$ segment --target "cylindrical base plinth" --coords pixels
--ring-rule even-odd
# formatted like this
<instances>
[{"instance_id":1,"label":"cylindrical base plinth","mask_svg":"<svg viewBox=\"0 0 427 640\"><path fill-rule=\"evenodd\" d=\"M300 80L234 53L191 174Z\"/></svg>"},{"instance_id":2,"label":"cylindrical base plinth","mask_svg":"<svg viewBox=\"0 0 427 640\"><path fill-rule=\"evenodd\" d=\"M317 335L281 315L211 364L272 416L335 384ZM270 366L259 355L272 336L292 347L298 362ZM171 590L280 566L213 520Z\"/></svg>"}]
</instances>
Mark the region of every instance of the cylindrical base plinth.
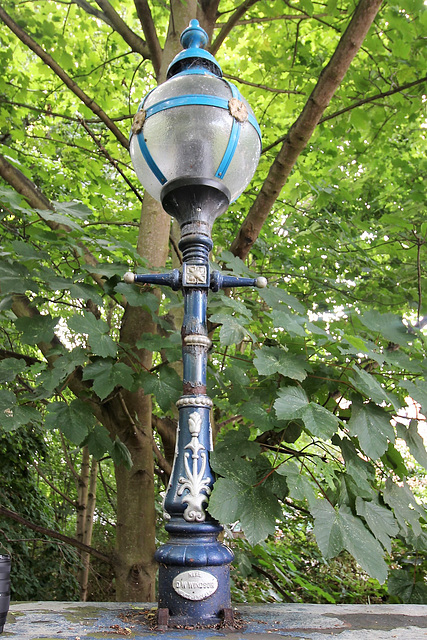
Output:
<instances>
[{"instance_id":1,"label":"cylindrical base plinth","mask_svg":"<svg viewBox=\"0 0 427 640\"><path fill-rule=\"evenodd\" d=\"M159 609L167 609L169 616L169 626L198 624L205 625L215 624L223 620L223 610L231 608L229 576L233 554L229 548L216 540L223 528L213 521L201 523L191 523L175 518L165 526L171 536L169 541L157 550L155 557L159 564L159 594L158 599Z\"/></svg>"},{"instance_id":2,"label":"cylindrical base plinth","mask_svg":"<svg viewBox=\"0 0 427 640\"><path fill-rule=\"evenodd\" d=\"M219 623L223 618L223 611L231 607L229 584L229 565L198 568L171 566L160 566L159 573L159 596L158 601L159 609L164 608L169 610L169 626L198 624L199 625L207 625Z\"/></svg>"}]
</instances>

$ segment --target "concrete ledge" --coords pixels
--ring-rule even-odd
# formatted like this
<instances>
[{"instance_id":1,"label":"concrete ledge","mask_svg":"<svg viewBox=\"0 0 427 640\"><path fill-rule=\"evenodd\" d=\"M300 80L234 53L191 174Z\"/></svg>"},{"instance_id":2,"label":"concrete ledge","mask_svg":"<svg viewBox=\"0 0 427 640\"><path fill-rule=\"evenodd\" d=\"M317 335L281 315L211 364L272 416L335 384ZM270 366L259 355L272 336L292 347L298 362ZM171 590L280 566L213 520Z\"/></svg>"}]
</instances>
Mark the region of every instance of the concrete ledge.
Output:
<instances>
[{"instance_id":1,"label":"concrete ledge","mask_svg":"<svg viewBox=\"0 0 427 640\"><path fill-rule=\"evenodd\" d=\"M142 610L148 611L148 618L154 617L155 604L136 603L23 602L11 604L2 639L27 640L119 640L123 638L134 640L204 640L210 638L227 638L231 640L325 640L334 636L339 640L427 640L427 605L326 605L292 604L240 605L235 608L241 619L242 629L177 629L163 632L152 630L137 619Z\"/></svg>"}]
</instances>

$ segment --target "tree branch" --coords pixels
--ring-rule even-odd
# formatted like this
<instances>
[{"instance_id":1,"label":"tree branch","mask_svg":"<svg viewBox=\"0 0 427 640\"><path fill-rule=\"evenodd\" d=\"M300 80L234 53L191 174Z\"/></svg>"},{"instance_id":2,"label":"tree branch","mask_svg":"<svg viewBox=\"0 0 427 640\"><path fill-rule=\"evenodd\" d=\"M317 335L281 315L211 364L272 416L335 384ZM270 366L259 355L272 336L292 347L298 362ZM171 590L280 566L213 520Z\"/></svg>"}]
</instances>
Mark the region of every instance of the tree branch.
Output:
<instances>
[{"instance_id":1,"label":"tree branch","mask_svg":"<svg viewBox=\"0 0 427 640\"><path fill-rule=\"evenodd\" d=\"M220 47L235 25L251 6L252 6L259 0L245 0L234 12L227 21L221 29L215 40L212 44L210 48L210 52L214 55L217 53Z\"/></svg>"},{"instance_id":2,"label":"tree branch","mask_svg":"<svg viewBox=\"0 0 427 640\"><path fill-rule=\"evenodd\" d=\"M281 594L285 601L291 603L296 601L291 598L289 594L284 590L273 575L269 572L263 568L257 565L253 564L252 563L252 567L255 571L268 578L268 579L279 593Z\"/></svg>"},{"instance_id":3,"label":"tree branch","mask_svg":"<svg viewBox=\"0 0 427 640\"><path fill-rule=\"evenodd\" d=\"M39 190L30 179L27 178L20 170L15 167L0 153L0 176L16 191L35 209L49 210L53 210L53 206L50 202ZM50 225L52 229L56 229L60 224L52 221Z\"/></svg>"},{"instance_id":4,"label":"tree branch","mask_svg":"<svg viewBox=\"0 0 427 640\"><path fill-rule=\"evenodd\" d=\"M312 15L306 14L303 15L299 14L284 14L276 16L259 17L240 20L237 22L235 26L242 26L250 24L254 24L277 21L296 20L317 19L325 17L330 17L330 14L326 13L321 13ZM216 22L216 28L224 27L227 23ZM348 13L345 11L340 11L340 13Z\"/></svg>"},{"instance_id":5,"label":"tree branch","mask_svg":"<svg viewBox=\"0 0 427 640\"><path fill-rule=\"evenodd\" d=\"M54 211L53 205L21 171L8 162L4 156L0 154L0 176L20 194L24 197L27 202L35 209L49 210ZM97 260L89 250L82 243L78 243L83 253L84 260L88 265L93 267L98 264ZM66 225L50 220L43 220L52 230L69 232L70 228ZM100 286L103 286L102 278L96 274L91 274L92 279Z\"/></svg>"},{"instance_id":6,"label":"tree branch","mask_svg":"<svg viewBox=\"0 0 427 640\"><path fill-rule=\"evenodd\" d=\"M61 440L62 448L67 465L71 472L75 480L78 482L80 478L80 476L75 467L70 457L70 456L65 438L62 432L60 432L60 436Z\"/></svg>"},{"instance_id":7,"label":"tree branch","mask_svg":"<svg viewBox=\"0 0 427 640\"><path fill-rule=\"evenodd\" d=\"M5 349L0 349L0 360L10 358L23 359L29 367L34 364L41 364L41 361L37 358Z\"/></svg>"},{"instance_id":8,"label":"tree branch","mask_svg":"<svg viewBox=\"0 0 427 640\"><path fill-rule=\"evenodd\" d=\"M47 478L40 469L36 462L34 461L33 460L33 465L35 468L38 474L48 485L53 491L59 495L67 502L76 508L77 504L77 503L64 493L57 487L47 479Z\"/></svg>"},{"instance_id":9,"label":"tree branch","mask_svg":"<svg viewBox=\"0 0 427 640\"><path fill-rule=\"evenodd\" d=\"M51 68L54 72L64 83L92 112L98 116L101 120L113 134L121 145L128 149L129 145L128 139L118 128L97 103L84 92L77 84L48 53L43 50L6 12L0 5L0 18L8 27L21 41L25 45L37 55L45 64Z\"/></svg>"},{"instance_id":10,"label":"tree branch","mask_svg":"<svg viewBox=\"0 0 427 640\"><path fill-rule=\"evenodd\" d=\"M322 115L343 79L351 63L359 50L368 31L379 10L382 0L360 0L355 12L349 24L328 64L322 71L315 87L307 101L302 112L290 129L282 146L271 167L268 175L258 195L231 246L232 253L244 260L256 240L267 217L300 154L307 144Z\"/></svg>"},{"instance_id":11,"label":"tree branch","mask_svg":"<svg viewBox=\"0 0 427 640\"><path fill-rule=\"evenodd\" d=\"M278 94L286 94L307 95L301 91L280 89L269 87L265 85L254 83L229 74L224 73L223 76L238 83L257 88L270 92Z\"/></svg>"},{"instance_id":12,"label":"tree branch","mask_svg":"<svg viewBox=\"0 0 427 640\"><path fill-rule=\"evenodd\" d=\"M72 0L72 2L78 6L90 15L92 15L98 19L100 19L114 29L114 26L108 17L103 12L98 10L90 5L90 3L85 0Z\"/></svg>"},{"instance_id":13,"label":"tree branch","mask_svg":"<svg viewBox=\"0 0 427 640\"><path fill-rule=\"evenodd\" d=\"M143 196L140 195L138 191L124 173L118 165L118 163L111 155L104 146L96 135L92 131L83 118L79 120L81 124L86 131L102 153L119 174L121 175L123 179L140 202L143 203Z\"/></svg>"},{"instance_id":14,"label":"tree branch","mask_svg":"<svg viewBox=\"0 0 427 640\"><path fill-rule=\"evenodd\" d=\"M23 107L28 110L37 112L42 113L51 117L61 118L73 122L80 123L80 118L54 112L49 108L43 108L28 104L5 99L5 96L0 96L0 103L6 104L14 106ZM116 117L110 119L114 122L118 122L131 119L134 116L130 115L124 115ZM100 122L99 119L85 119L86 123L91 124L97 124Z\"/></svg>"},{"instance_id":15,"label":"tree branch","mask_svg":"<svg viewBox=\"0 0 427 640\"><path fill-rule=\"evenodd\" d=\"M0 515L9 518L30 529L52 538L60 540L63 542L90 554L102 561L112 566L112 560L110 557L94 548L79 541L54 530L37 525L31 522L20 515L0 505Z\"/></svg>"},{"instance_id":16,"label":"tree branch","mask_svg":"<svg viewBox=\"0 0 427 640\"><path fill-rule=\"evenodd\" d=\"M147 45L140 36L133 32L120 16L108 0L96 0L97 3L103 11L105 16L108 18L112 27L132 49L135 52L140 54L145 59L151 59L151 53Z\"/></svg>"},{"instance_id":17,"label":"tree branch","mask_svg":"<svg viewBox=\"0 0 427 640\"><path fill-rule=\"evenodd\" d=\"M165 473L169 480L172 471L172 467L171 465L162 454L153 437L152 444L153 451L159 466Z\"/></svg>"},{"instance_id":18,"label":"tree branch","mask_svg":"<svg viewBox=\"0 0 427 640\"><path fill-rule=\"evenodd\" d=\"M149 5L147 0L134 0L134 4L145 36L156 77L158 77L160 72L162 57L162 50L159 41Z\"/></svg>"},{"instance_id":19,"label":"tree branch","mask_svg":"<svg viewBox=\"0 0 427 640\"><path fill-rule=\"evenodd\" d=\"M401 85L389 91L380 93L370 97L365 98L346 107L322 118L319 120L318 124L321 124L325 122L366 104L395 94L403 91L412 87L423 83L427 81L427 75L422 78L404 85ZM285 140L288 134L286 134L274 142L263 149L262 153L264 154Z\"/></svg>"}]
</instances>

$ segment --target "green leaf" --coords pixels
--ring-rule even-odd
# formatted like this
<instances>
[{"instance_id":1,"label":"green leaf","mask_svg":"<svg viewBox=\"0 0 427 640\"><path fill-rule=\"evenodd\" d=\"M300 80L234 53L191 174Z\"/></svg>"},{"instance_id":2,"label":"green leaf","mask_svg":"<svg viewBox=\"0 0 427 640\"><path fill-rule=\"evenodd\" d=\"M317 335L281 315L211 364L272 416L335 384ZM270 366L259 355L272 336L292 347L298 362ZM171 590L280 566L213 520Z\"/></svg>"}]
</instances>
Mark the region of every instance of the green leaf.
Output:
<instances>
[{"instance_id":1,"label":"green leaf","mask_svg":"<svg viewBox=\"0 0 427 640\"><path fill-rule=\"evenodd\" d=\"M182 380L173 368L166 366L161 366L157 372L148 373L143 375L142 382L145 394L153 394L159 405L163 411L168 411L172 403L176 403L182 392Z\"/></svg>"},{"instance_id":2,"label":"green leaf","mask_svg":"<svg viewBox=\"0 0 427 640\"><path fill-rule=\"evenodd\" d=\"M294 419L300 415L301 410L307 407L309 403L307 395L301 387L297 386L293 386L289 387L283 387L279 389L278 394L279 398L275 401L274 406L278 419L289 420Z\"/></svg>"},{"instance_id":3,"label":"green leaf","mask_svg":"<svg viewBox=\"0 0 427 640\"><path fill-rule=\"evenodd\" d=\"M69 440L78 445L82 443L94 425L95 419L93 414L88 404L78 399L74 399L71 403L61 402L54 402L49 404L45 422L46 427L52 430L58 427Z\"/></svg>"},{"instance_id":4,"label":"green leaf","mask_svg":"<svg viewBox=\"0 0 427 640\"><path fill-rule=\"evenodd\" d=\"M241 405L240 412L242 416L254 424L261 433L272 428L269 415L267 412L259 403L250 401L252 402L246 402Z\"/></svg>"},{"instance_id":5,"label":"green leaf","mask_svg":"<svg viewBox=\"0 0 427 640\"><path fill-rule=\"evenodd\" d=\"M69 289L70 294L73 299L78 299L86 301L91 300L96 304L101 305L103 300L94 286L85 283L77 282L69 282L67 286L62 288Z\"/></svg>"},{"instance_id":6,"label":"green leaf","mask_svg":"<svg viewBox=\"0 0 427 640\"><path fill-rule=\"evenodd\" d=\"M427 453L423 438L421 436L418 431L418 422L415 420L411 420L408 429L402 424L398 422L396 425L397 434L399 438L403 439L407 444L410 452L417 462L427 469Z\"/></svg>"},{"instance_id":7,"label":"green leaf","mask_svg":"<svg viewBox=\"0 0 427 640\"><path fill-rule=\"evenodd\" d=\"M211 466L216 473L228 477L234 477L248 484L255 484L256 480L256 471L254 465L243 459L243 457L256 458L260 451L260 445L249 439L250 435L250 431L248 427L244 425L237 430L231 430L226 433L222 440L217 443L210 457Z\"/></svg>"},{"instance_id":8,"label":"green leaf","mask_svg":"<svg viewBox=\"0 0 427 640\"><path fill-rule=\"evenodd\" d=\"M339 421L336 416L324 407L311 401L302 411L301 409L300 417L303 421L307 429L315 436L326 440L331 439L337 428Z\"/></svg>"},{"instance_id":9,"label":"green leaf","mask_svg":"<svg viewBox=\"0 0 427 640\"><path fill-rule=\"evenodd\" d=\"M15 394L11 391L3 388L0 392L0 412L1 420L0 424L3 431L8 432L12 431L23 425L41 422L41 416L37 410L29 406L16 404L17 400Z\"/></svg>"},{"instance_id":10,"label":"green leaf","mask_svg":"<svg viewBox=\"0 0 427 640\"><path fill-rule=\"evenodd\" d=\"M22 266L18 268L14 265L10 265L4 262L1 262L0 267L1 293L3 297L10 293L17 294L25 294L28 290L36 293L39 291L39 287L28 276L27 270Z\"/></svg>"},{"instance_id":11,"label":"green leaf","mask_svg":"<svg viewBox=\"0 0 427 640\"><path fill-rule=\"evenodd\" d=\"M42 417L38 410L33 407L25 405L16 405L13 409L13 420L14 424L13 429L17 428L23 425L29 426L35 423L38 424L42 422Z\"/></svg>"},{"instance_id":12,"label":"green leaf","mask_svg":"<svg viewBox=\"0 0 427 640\"><path fill-rule=\"evenodd\" d=\"M399 386L407 390L411 398L420 404L421 408L423 414L427 414L427 382L423 380L417 380L415 383L407 380L404 380L400 382Z\"/></svg>"},{"instance_id":13,"label":"green leaf","mask_svg":"<svg viewBox=\"0 0 427 640\"><path fill-rule=\"evenodd\" d=\"M217 322L222 324L219 336L221 345L228 346L234 344L238 344L244 340L248 334L248 332L244 325L234 316L221 313L215 313L210 318L211 322L217 323Z\"/></svg>"},{"instance_id":14,"label":"green leaf","mask_svg":"<svg viewBox=\"0 0 427 640\"><path fill-rule=\"evenodd\" d=\"M275 532L276 519L281 516L281 510L276 497L262 486L254 487L242 483L232 478L219 478L215 483L213 491L209 500L208 510L214 518L223 523L228 523L239 520L249 543L253 545L257 544Z\"/></svg>"},{"instance_id":15,"label":"green leaf","mask_svg":"<svg viewBox=\"0 0 427 640\"><path fill-rule=\"evenodd\" d=\"M254 360L254 364L257 370L260 375L271 375L275 373L279 373L284 376L301 382L306 378L307 374L306 369L310 369L310 365L301 357L293 354L289 354L284 350L278 347L272 347L264 346L257 351Z\"/></svg>"},{"instance_id":16,"label":"green leaf","mask_svg":"<svg viewBox=\"0 0 427 640\"><path fill-rule=\"evenodd\" d=\"M414 575L414 570L393 569L390 574L387 584L388 593L393 596L397 596L404 604L416 604L425 605L427 598L427 587L424 576L422 572L416 572Z\"/></svg>"},{"instance_id":17,"label":"green leaf","mask_svg":"<svg viewBox=\"0 0 427 640\"><path fill-rule=\"evenodd\" d=\"M246 485L241 484L238 480L231 478L218 478L215 483L212 493L209 499L208 509L209 513L221 523L233 523L239 519L240 507L240 494L245 492Z\"/></svg>"},{"instance_id":18,"label":"green leaf","mask_svg":"<svg viewBox=\"0 0 427 640\"><path fill-rule=\"evenodd\" d=\"M44 221L52 222L69 227L71 230L75 230L82 231L82 227L66 216L59 213L54 212L44 209L36 209L37 212Z\"/></svg>"},{"instance_id":19,"label":"green leaf","mask_svg":"<svg viewBox=\"0 0 427 640\"><path fill-rule=\"evenodd\" d=\"M311 16L313 13L314 9L313 4L311 1L312 0L300 0L300 3L302 7L306 14Z\"/></svg>"},{"instance_id":20,"label":"green leaf","mask_svg":"<svg viewBox=\"0 0 427 640\"><path fill-rule=\"evenodd\" d=\"M386 482L384 493L384 502L392 508L395 516L401 528L405 534L409 533L407 523L410 524L415 535L420 535L422 531L419 520L421 515L426 519L426 511L419 506L405 481L402 487L394 483L389 477Z\"/></svg>"},{"instance_id":21,"label":"green leaf","mask_svg":"<svg viewBox=\"0 0 427 640\"><path fill-rule=\"evenodd\" d=\"M15 323L16 328L23 333L22 337L23 341L30 345L34 345L43 342L50 342L54 335L54 330L59 321L59 318L53 318L49 315L41 315L33 317L21 317L16 320Z\"/></svg>"},{"instance_id":22,"label":"green leaf","mask_svg":"<svg viewBox=\"0 0 427 640\"><path fill-rule=\"evenodd\" d=\"M53 203L56 210L66 216L76 217L82 220L86 220L93 216L93 211L83 204L75 201L67 202L62 202L54 201Z\"/></svg>"},{"instance_id":23,"label":"green leaf","mask_svg":"<svg viewBox=\"0 0 427 640\"><path fill-rule=\"evenodd\" d=\"M264 540L270 535L274 535L276 528L276 521L282 517L282 511L276 497L269 491L262 486L249 488L244 495L243 505L241 505L239 518L246 537L251 545L255 545Z\"/></svg>"},{"instance_id":24,"label":"green leaf","mask_svg":"<svg viewBox=\"0 0 427 640\"><path fill-rule=\"evenodd\" d=\"M100 460L106 453L110 453L113 447L113 443L110 437L106 428L102 425L96 424L94 428L88 435L86 443L88 447L90 455L93 455L95 459Z\"/></svg>"},{"instance_id":25,"label":"green leaf","mask_svg":"<svg viewBox=\"0 0 427 640\"><path fill-rule=\"evenodd\" d=\"M360 445L365 453L371 458L375 460L381 457L387 450L389 442L394 443L394 430L390 422L390 417L388 413L373 403L363 404L359 400L354 400L352 404L352 410L351 417L348 424L351 435L358 437Z\"/></svg>"},{"instance_id":26,"label":"green leaf","mask_svg":"<svg viewBox=\"0 0 427 640\"><path fill-rule=\"evenodd\" d=\"M378 333L393 343L405 346L414 339L402 322L401 318L391 313L382 314L377 311L372 309L364 313L360 318L362 322L367 328L376 333Z\"/></svg>"},{"instance_id":27,"label":"green leaf","mask_svg":"<svg viewBox=\"0 0 427 640\"><path fill-rule=\"evenodd\" d=\"M397 411L400 407L400 404L396 397L383 389L381 385L376 379L374 375L369 373L362 369L353 366L353 372L354 378L349 380L355 387L359 391L378 404L386 403L387 404L392 404Z\"/></svg>"},{"instance_id":28,"label":"green leaf","mask_svg":"<svg viewBox=\"0 0 427 640\"><path fill-rule=\"evenodd\" d=\"M117 353L117 346L108 334L109 330L108 324L103 319L97 319L91 312L84 312L83 315L75 315L67 320L68 327L73 331L87 335L89 344L94 354L106 358L111 357L115 357Z\"/></svg>"},{"instance_id":29,"label":"green leaf","mask_svg":"<svg viewBox=\"0 0 427 640\"><path fill-rule=\"evenodd\" d=\"M115 363L108 359L102 360L100 359L85 368L83 374L83 380L93 379L93 389L100 399L103 400L114 390L116 386L123 387L127 389L131 389L134 383L133 371L129 366L123 363Z\"/></svg>"},{"instance_id":30,"label":"green leaf","mask_svg":"<svg viewBox=\"0 0 427 640\"><path fill-rule=\"evenodd\" d=\"M305 314L305 307L293 296L287 293L283 288L270 286L259 291L259 295L271 308L281 310L282 308L282 303L291 308L298 313Z\"/></svg>"},{"instance_id":31,"label":"green leaf","mask_svg":"<svg viewBox=\"0 0 427 640\"><path fill-rule=\"evenodd\" d=\"M332 437L332 444L340 447L345 461L347 474L354 482L352 487L352 491L355 495L367 498L372 500L373 494L372 484L375 478L375 470L372 464L359 457L352 441L346 437L340 438L337 434Z\"/></svg>"},{"instance_id":32,"label":"green leaf","mask_svg":"<svg viewBox=\"0 0 427 640\"><path fill-rule=\"evenodd\" d=\"M19 359L11 357L0 361L0 383L10 382L14 380L16 376L24 371L27 365L24 359Z\"/></svg>"},{"instance_id":33,"label":"green leaf","mask_svg":"<svg viewBox=\"0 0 427 640\"><path fill-rule=\"evenodd\" d=\"M115 287L115 291L123 295L131 306L140 307L144 308L151 313L156 313L159 307L159 300L156 295L148 291L142 291L141 288L136 285L128 284L120 281Z\"/></svg>"},{"instance_id":34,"label":"green leaf","mask_svg":"<svg viewBox=\"0 0 427 640\"><path fill-rule=\"evenodd\" d=\"M288 461L276 469L278 474L286 477L290 497L299 501L307 500L310 505L314 505L316 501L316 495L312 485L306 476L302 472L301 468L294 461Z\"/></svg>"},{"instance_id":35,"label":"green leaf","mask_svg":"<svg viewBox=\"0 0 427 640\"><path fill-rule=\"evenodd\" d=\"M376 579L382 584L386 581L388 572L388 567L383 557L383 552L382 548L378 542L366 528L363 524L361 520L353 515L348 507L342 506L339 511L340 519L340 528L343 540L344 546L353 556L363 569L372 577Z\"/></svg>"},{"instance_id":36,"label":"green leaf","mask_svg":"<svg viewBox=\"0 0 427 640\"><path fill-rule=\"evenodd\" d=\"M337 417L321 405L309 401L305 391L299 387L285 387L278 390L278 399L275 401L274 406L278 418L287 420L296 419L301 419L308 430L315 436L325 439L330 439L335 432L339 421Z\"/></svg>"},{"instance_id":37,"label":"green leaf","mask_svg":"<svg viewBox=\"0 0 427 640\"><path fill-rule=\"evenodd\" d=\"M116 440L112 444L110 452L111 452L111 457L115 465L118 466L124 465L127 469L131 469L133 465L131 455L127 447L116 437Z\"/></svg>"},{"instance_id":38,"label":"green leaf","mask_svg":"<svg viewBox=\"0 0 427 640\"><path fill-rule=\"evenodd\" d=\"M172 351L174 354L168 354L169 359L173 361L180 358L181 354L181 335L177 332L171 332L166 337L150 333L144 333L136 343L136 347L139 349L145 349L154 352L159 352L163 350Z\"/></svg>"},{"instance_id":39,"label":"green leaf","mask_svg":"<svg viewBox=\"0 0 427 640\"><path fill-rule=\"evenodd\" d=\"M356 497L356 508L357 514L365 519L370 529L374 535L389 553L391 553L391 538L396 536L399 531L399 527L393 515L392 511L372 501L366 501L359 497Z\"/></svg>"},{"instance_id":40,"label":"green leaf","mask_svg":"<svg viewBox=\"0 0 427 640\"><path fill-rule=\"evenodd\" d=\"M381 459L385 466L392 470L398 477L402 479L408 476L408 470L405 465L405 461L399 451L390 443L388 448L386 452Z\"/></svg>"},{"instance_id":41,"label":"green leaf","mask_svg":"<svg viewBox=\"0 0 427 640\"><path fill-rule=\"evenodd\" d=\"M354 516L346 506L342 506L338 511L329 503L325 500L319 500L310 510L315 519L314 531L319 547L326 559L331 558L339 554L341 550L345 549L350 552L363 569L371 576L384 583L387 577L388 568L383 558L383 550L379 543L365 527L360 519Z\"/></svg>"},{"instance_id":42,"label":"green leaf","mask_svg":"<svg viewBox=\"0 0 427 640\"><path fill-rule=\"evenodd\" d=\"M292 335L298 335L296 336L306 337L306 333L304 328L302 324L306 319L301 317L294 314L293 315L288 312L284 310L274 310L270 315L273 321L274 327L279 328L283 328Z\"/></svg>"},{"instance_id":43,"label":"green leaf","mask_svg":"<svg viewBox=\"0 0 427 640\"><path fill-rule=\"evenodd\" d=\"M314 532L317 543L324 557L327 559L337 556L343 550L344 545L338 519L338 514L332 505L326 500L317 500L314 505L309 509L314 519Z\"/></svg>"}]
</instances>

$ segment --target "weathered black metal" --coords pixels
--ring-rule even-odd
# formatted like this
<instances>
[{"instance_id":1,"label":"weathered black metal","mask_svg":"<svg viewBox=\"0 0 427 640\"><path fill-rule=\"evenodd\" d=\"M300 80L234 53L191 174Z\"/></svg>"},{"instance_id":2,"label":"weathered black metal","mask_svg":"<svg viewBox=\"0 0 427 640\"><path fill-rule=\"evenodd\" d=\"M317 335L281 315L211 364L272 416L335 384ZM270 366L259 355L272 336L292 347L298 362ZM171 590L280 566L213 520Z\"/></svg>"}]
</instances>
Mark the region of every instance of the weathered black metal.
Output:
<instances>
[{"instance_id":1,"label":"weathered black metal","mask_svg":"<svg viewBox=\"0 0 427 640\"><path fill-rule=\"evenodd\" d=\"M10 603L10 579L11 559L9 555L0 555L0 633L4 632L3 631Z\"/></svg>"}]
</instances>

